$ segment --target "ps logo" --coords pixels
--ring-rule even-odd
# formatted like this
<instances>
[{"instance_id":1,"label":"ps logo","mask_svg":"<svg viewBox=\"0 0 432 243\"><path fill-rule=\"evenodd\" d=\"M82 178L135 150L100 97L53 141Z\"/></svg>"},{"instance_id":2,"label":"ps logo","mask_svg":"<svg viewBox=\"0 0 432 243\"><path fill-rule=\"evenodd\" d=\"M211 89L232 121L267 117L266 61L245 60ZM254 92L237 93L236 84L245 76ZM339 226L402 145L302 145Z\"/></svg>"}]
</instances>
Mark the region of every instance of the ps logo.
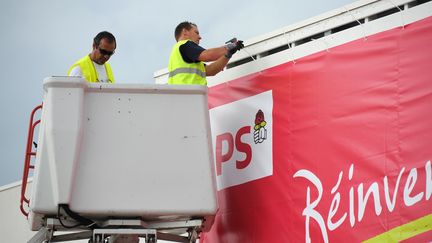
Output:
<instances>
[{"instance_id":1,"label":"ps logo","mask_svg":"<svg viewBox=\"0 0 432 243\"><path fill-rule=\"evenodd\" d=\"M250 126L244 126L238 130L235 136L235 144L234 139L232 134L228 132L217 136L216 139L216 172L217 176L221 175L222 171L222 163L229 161L232 157L235 149L240 153L244 153L246 157L242 160L236 160L235 165L236 169L242 169L248 166L252 158L252 150L250 144L246 143L241 140L242 136L246 134L250 134ZM228 149L224 153L222 148L224 141L227 145Z\"/></svg>"},{"instance_id":2,"label":"ps logo","mask_svg":"<svg viewBox=\"0 0 432 243\"><path fill-rule=\"evenodd\" d=\"M214 151L215 151L216 174L218 190L237 185L268 176L272 175L273 171L272 150L272 118L273 100L271 91L267 91L256 95L252 96L211 109L210 113L212 129Z\"/></svg>"}]
</instances>

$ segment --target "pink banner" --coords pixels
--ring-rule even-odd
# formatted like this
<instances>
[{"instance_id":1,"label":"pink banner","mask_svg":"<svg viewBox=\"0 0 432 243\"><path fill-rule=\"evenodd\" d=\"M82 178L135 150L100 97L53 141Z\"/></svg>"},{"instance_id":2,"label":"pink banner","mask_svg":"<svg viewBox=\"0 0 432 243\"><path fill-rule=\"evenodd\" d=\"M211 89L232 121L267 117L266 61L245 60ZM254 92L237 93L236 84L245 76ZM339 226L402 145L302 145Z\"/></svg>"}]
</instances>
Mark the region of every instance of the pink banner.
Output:
<instances>
[{"instance_id":1,"label":"pink banner","mask_svg":"<svg viewBox=\"0 0 432 243\"><path fill-rule=\"evenodd\" d=\"M206 243L301 242L359 242L369 240L379 242L380 237L394 237L402 231L410 233L405 242L421 242L432 239L431 223L432 205L431 201L432 185L431 159L432 161L432 18L428 18L400 28L396 28L321 52L210 88L209 99L217 175L218 197L220 208L211 231L203 235L201 240Z\"/></svg>"}]
</instances>

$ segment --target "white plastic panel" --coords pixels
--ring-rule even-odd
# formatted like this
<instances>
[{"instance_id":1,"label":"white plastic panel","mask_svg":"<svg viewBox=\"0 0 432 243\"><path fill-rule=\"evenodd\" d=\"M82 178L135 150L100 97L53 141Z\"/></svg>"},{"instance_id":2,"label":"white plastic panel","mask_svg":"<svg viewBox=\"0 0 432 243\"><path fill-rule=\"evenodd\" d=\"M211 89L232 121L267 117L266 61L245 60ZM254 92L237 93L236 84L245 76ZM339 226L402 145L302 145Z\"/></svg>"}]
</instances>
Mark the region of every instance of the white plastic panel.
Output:
<instances>
[{"instance_id":1,"label":"white plastic panel","mask_svg":"<svg viewBox=\"0 0 432 243\"><path fill-rule=\"evenodd\" d=\"M206 87L194 86L103 84L90 84L79 78L61 77L52 77L44 80L45 93L36 162L35 185L31 202L32 212L55 216L57 212L57 204L63 203L68 204L72 210L80 214L98 218L111 217L141 217L148 219L186 217L214 215L217 209L215 183Z\"/></svg>"}]
</instances>

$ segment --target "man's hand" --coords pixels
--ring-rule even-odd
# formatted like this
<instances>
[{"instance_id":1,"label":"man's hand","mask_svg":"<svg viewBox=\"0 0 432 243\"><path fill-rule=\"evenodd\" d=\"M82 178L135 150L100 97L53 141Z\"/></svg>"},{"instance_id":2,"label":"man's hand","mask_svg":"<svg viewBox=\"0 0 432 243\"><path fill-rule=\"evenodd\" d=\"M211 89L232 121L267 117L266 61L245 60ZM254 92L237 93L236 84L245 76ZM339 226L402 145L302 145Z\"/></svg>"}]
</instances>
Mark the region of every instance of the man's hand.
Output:
<instances>
[{"instance_id":1,"label":"man's hand","mask_svg":"<svg viewBox=\"0 0 432 243\"><path fill-rule=\"evenodd\" d=\"M238 40L235 38L232 39L226 42L226 47L228 51L226 55L224 55L228 58L231 58L233 54L244 47L243 41L239 40Z\"/></svg>"}]
</instances>

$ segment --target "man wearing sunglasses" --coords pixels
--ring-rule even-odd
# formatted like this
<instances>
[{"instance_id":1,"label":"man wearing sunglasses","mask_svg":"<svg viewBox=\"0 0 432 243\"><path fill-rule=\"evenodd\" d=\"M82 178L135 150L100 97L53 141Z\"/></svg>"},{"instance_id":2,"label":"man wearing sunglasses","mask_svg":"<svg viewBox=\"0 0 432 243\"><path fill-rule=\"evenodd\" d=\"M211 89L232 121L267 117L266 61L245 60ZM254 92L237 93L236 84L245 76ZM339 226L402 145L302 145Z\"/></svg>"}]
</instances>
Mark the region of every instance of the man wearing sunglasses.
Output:
<instances>
[{"instance_id":1,"label":"man wearing sunglasses","mask_svg":"<svg viewBox=\"0 0 432 243\"><path fill-rule=\"evenodd\" d=\"M116 41L114 36L110 32L104 31L97 34L94 38L93 43L93 47L92 52L76 62L71 66L68 72L68 76L79 76L85 78L89 82L96 82L113 83L115 82L111 67L109 63L107 62L114 53L116 48Z\"/></svg>"}]
</instances>

